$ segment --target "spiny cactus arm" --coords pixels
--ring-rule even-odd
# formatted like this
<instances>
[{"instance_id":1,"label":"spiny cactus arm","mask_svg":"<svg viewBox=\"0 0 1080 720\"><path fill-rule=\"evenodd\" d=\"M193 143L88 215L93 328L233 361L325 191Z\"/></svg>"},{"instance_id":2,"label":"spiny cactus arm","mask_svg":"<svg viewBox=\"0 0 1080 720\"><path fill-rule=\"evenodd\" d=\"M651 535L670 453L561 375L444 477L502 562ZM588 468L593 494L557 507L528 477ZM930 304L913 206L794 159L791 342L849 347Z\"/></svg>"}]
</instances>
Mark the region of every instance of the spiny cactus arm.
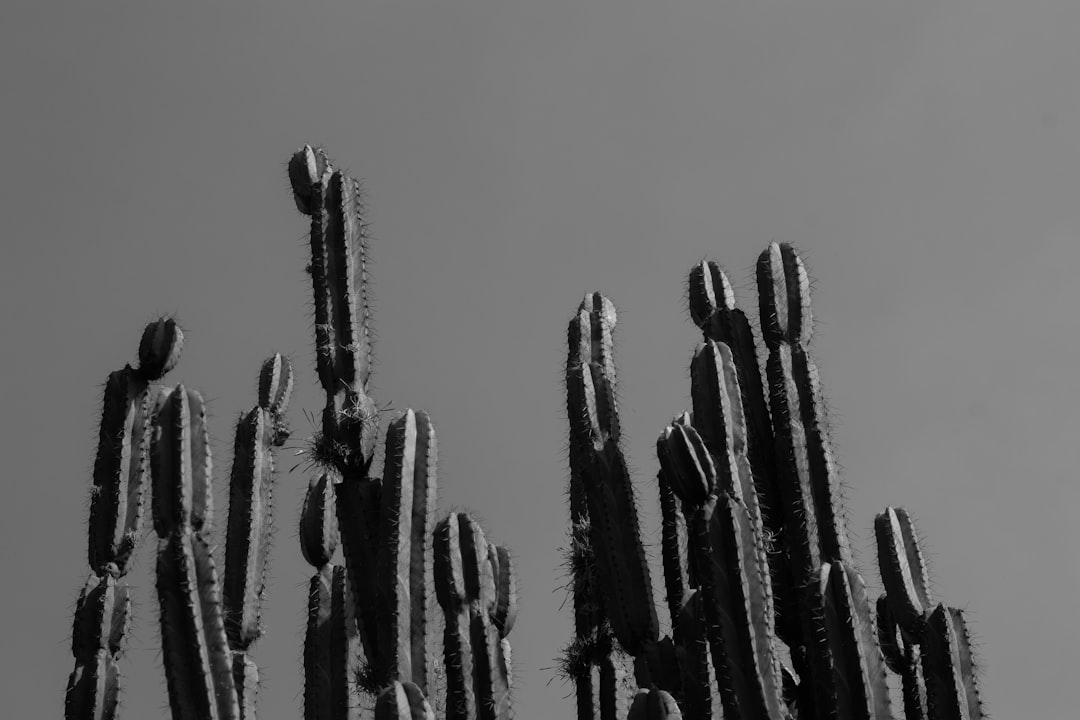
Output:
<instances>
[{"instance_id":1,"label":"spiny cactus arm","mask_svg":"<svg viewBox=\"0 0 1080 720\"><path fill-rule=\"evenodd\" d=\"M508 643L492 618L498 612L499 598L494 566L490 559L490 547L479 525L466 514L461 513L447 517L437 525L434 538L436 595L445 617L444 651L447 680L447 720L458 718L470 720L508 720L510 716L510 676L509 659L505 653Z\"/></svg>"},{"instance_id":2,"label":"spiny cactus arm","mask_svg":"<svg viewBox=\"0 0 1080 720\"><path fill-rule=\"evenodd\" d=\"M614 307L609 300L597 292L585 297L569 327L568 336L569 347L566 376L568 415L570 419L572 480L581 479L587 502L592 542L596 552L596 565L604 595L604 608L620 644L634 656L658 637L658 623L652 598L650 574L641 538L635 497L626 463L619 445L619 429L615 390L615 370L611 355L612 335L616 318Z\"/></svg>"},{"instance_id":3,"label":"spiny cactus arm","mask_svg":"<svg viewBox=\"0 0 1080 720\"><path fill-rule=\"evenodd\" d=\"M785 716L778 659L773 652L773 607L767 566L761 563L761 531L744 505L730 495L713 493L706 502L695 509L690 522L690 548L695 555L703 594L703 608L708 625L713 664L726 715L737 717L781 719Z\"/></svg>"},{"instance_id":4,"label":"spiny cactus arm","mask_svg":"<svg viewBox=\"0 0 1080 720\"><path fill-rule=\"evenodd\" d=\"M468 603L478 596L478 575L469 573L467 567L470 563L469 552L474 551L471 563L474 567L487 563L476 557L475 538L482 532L465 514L456 514L445 518L437 524L434 534L434 575L436 596L444 614L444 663L446 671L446 720L475 720L478 716L475 691L472 679L473 658L471 641L469 637L469 616ZM473 579L467 583L467 574Z\"/></svg>"},{"instance_id":5,"label":"spiny cactus arm","mask_svg":"<svg viewBox=\"0 0 1080 720\"><path fill-rule=\"evenodd\" d=\"M152 485L152 512L155 531L161 539L175 531L191 528L198 531L212 522L213 502L210 447L202 397L195 391L189 391L179 384L173 391L160 393L155 411L151 453Z\"/></svg>"},{"instance_id":6,"label":"spiny cactus arm","mask_svg":"<svg viewBox=\"0 0 1080 720\"><path fill-rule=\"evenodd\" d=\"M813 327L812 309L809 288L810 284L808 275L799 255L789 244L773 242L759 257L756 268L761 328L764 341L770 351L774 351L779 345L784 344L806 348L811 338Z\"/></svg>"},{"instance_id":7,"label":"spiny cactus arm","mask_svg":"<svg viewBox=\"0 0 1080 720\"><path fill-rule=\"evenodd\" d=\"M896 620L909 633L916 636L921 634L925 625L925 616L934 606L926 563L911 518L903 508L889 507L875 517L875 536L877 543L879 567L889 603Z\"/></svg>"},{"instance_id":8,"label":"spiny cactus arm","mask_svg":"<svg viewBox=\"0 0 1080 720\"><path fill-rule=\"evenodd\" d=\"M489 543L489 557L495 582L496 596L495 608L491 614L491 620L499 631L500 637L505 638L511 631L516 621L517 613L517 597L516 580L513 561L509 550L504 546Z\"/></svg>"},{"instance_id":9,"label":"spiny cactus arm","mask_svg":"<svg viewBox=\"0 0 1080 720\"><path fill-rule=\"evenodd\" d=\"M339 535L334 508L334 491L330 473L324 472L311 480L302 507L299 533L302 555L316 570L309 584L307 626L304 647L304 702L305 720L354 720L360 715L356 682L360 645L345 568L331 564L339 539Z\"/></svg>"},{"instance_id":10,"label":"spiny cactus arm","mask_svg":"<svg viewBox=\"0 0 1080 720\"><path fill-rule=\"evenodd\" d=\"M381 513L380 547L378 561L379 640L380 686L395 680L414 682L421 690L428 692L429 665L432 659L427 624L431 603L427 588L433 581L431 535L435 525L437 444L434 428L427 414L409 409L391 423L387 430Z\"/></svg>"},{"instance_id":11,"label":"spiny cactus arm","mask_svg":"<svg viewBox=\"0 0 1080 720\"><path fill-rule=\"evenodd\" d=\"M283 414L286 410L293 383L292 366L284 356L275 353L262 364L259 380L259 404L236 424L226 539L223 596L226 632L233 654L234 678L243 717L254 718L258 671L247 650L262 633L260 617L273 514L272 509L274 474L273 450L287 439Z\"/></svg>"},{"instance_id":12,"label":"spiny cactus arm","mask_svg":"<svg viewBox=\"0 0 1080 720\"><path fill-rule=\"evenodd\" d=\"M159 536L157 578L164 662L173 720L203 719L232 720L241 716L234 680L231 653L227 642L221 603L221 591L213 558L206 539L212 515L211 458L202 396L179 385L159 401L154 423L151 451L155 529Z\"/></svg>"},{"instance_id":13,"label":"spiny cactus arm","mask_svg":"<svg viewBox=\"0 0 1080 720\"><path fill-rule=\"evenodd\" d=\"M978 671L973 657L965 619L961 610L938 604L928 615L921 645L923 672L926 684L930 720L981 720L984 716L977 680Z\"/></svg>"},{"instance_id":14,"label":"spiny cactus arm","mask_svg":"<svg viewBox=\"0 0 1080 720\"><path fill-rule=\"evenodd\" d=\"M399 682L395 681L381 692L376 702L375 709L375 720L435 720L435 714L422 691L416 684L409 682Z\"/></svg>"},{"instance_id":15,"label":"spiny cactus arm","mask_svg":"<svg viewBox=\"0 0 1080 720\"><path fill-rule=\"evenodd\" d=\"M787 512L776 467L775 442L765 386L759 364L754 332L744 312L734 305L735 300L726 274L715 261L698 263L690 272L689 287L691 317L701 329L706 340L724 344L729 347L737 374L747 434L747 455L757 491L760 511L767 538L767 549L772 559L769 564L777 614L777 633L789 644L798 644L798 631L796 600L784 529Z\"/></svg>"},{"instance_id":16,"label":"spiny cactus arm","mask_svg":"<svg viewBox=\"0 0 1080 720\"><path fill-rule=\"evenodd\" d=\"M343 473L348 469L366 470L373 455L377 430L377 412L368 388L372 357L369 307L366 284L366 238L359 181L332 168L322 151L306 146L295 153L289 164L289 175L298 209L312 217L310 236L312 258L310 267L314 294L317 367L320 381L327 395L327 402L323 417L323 441L334 448L332 460Z\"/></svg>"},{"instance_id":17,"label":"spiny cactus arm","mask_svg":"<svg viewBox=\"0 0 1080 720\"><path fill-rule=\"evenodd\" d=\"M635 697L629 711L628 720L681 720L682 714L675 700L669 693L654 686L649 689L641 689Z\"/></svg>"},{"instance_id":18,"label":"spiny cactus arm","mask_svg":"<svg viewBox=\"0 0 1080 720\"><path fill-rule=\"evenodd\" d=\"M379 544L379 519L382 489L381 480L351 472L334 484L338 525L351 594L355 605L354 611L365 655L369 663L376 663L379 656L378 640L377 563Z\"/></svg>"},{"instance_id":19,"label":"spiny cactus arm","mask_svg":"<svg viewBox=\"0 0 1080 720\"><path fill-rule=\"evenodd\" d=\"M152 418L160 386L152 384L176 365L183 347L183 333L173 318L162 317L146 326L140 339L138 368L126 367L110 374L105 387L97 453L94 466L88 529L88 558L92 574L81 594L75 611L72 648L76 666L69 679L65 708L67 720L115 717L119 688L117 663L131 619L129 591L124 580L128 562L142 534L145 498L150 479L149 454Z\"/></svg>"},{"instance_id":20,"label":"spiny cactus arm","mask_svg":"<svg viewBox=\"0 0 1080 720\"><path fill-rule=\"evenodd\" d=\"M885 660L878 645L862 579L854 569L836 561L822 566L821 579L829 654L833 661L833 695L840 718L892 718L892 713L888 687L886 683Z\"/></svg>"}]
</instances>

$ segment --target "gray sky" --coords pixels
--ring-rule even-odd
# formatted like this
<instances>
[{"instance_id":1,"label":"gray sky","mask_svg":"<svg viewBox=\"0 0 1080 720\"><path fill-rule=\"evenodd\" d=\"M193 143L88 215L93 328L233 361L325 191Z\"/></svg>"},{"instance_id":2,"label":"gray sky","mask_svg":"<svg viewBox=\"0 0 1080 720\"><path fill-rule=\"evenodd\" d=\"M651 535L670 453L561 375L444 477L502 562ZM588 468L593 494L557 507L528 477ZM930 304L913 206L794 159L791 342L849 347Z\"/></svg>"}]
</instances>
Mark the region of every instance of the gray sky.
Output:
<instances>
[{"instance_id":1,"label":"gray sky","mask_svg":"<svg viewBox=\"0 0 1080 720\"><path fill-rule=\"evenodd\" d=\"M219 480L227 476L233 420L253 404L258 363L274 350L293 356L300 381L291 416L298 437L313 428L301 410L317 413L304 231L289 194L283 163L304 142L322 143L368 187L378 339L377 396L382 403L429 410L439 431L442 509L472 508L496 540L516 550L522 600L514 641L519 718L572 714L569 686L551 680L553 660L572 633L557 553L565 538L566 433L561 380L566 323L586 290L605 291L621 309L618 353L624 426L641 491L647 538L658 541L653 445L660 429L689 403L688 363L698 335L685 313L685 272L704 256L725 264L746 306L756 307L751 266L773 239L800 247L815 279L816 354L832 409L835 444L846 478L851 529L874 589L872 520L886 503L908 507L928 540L939 598L966 608L981 646L984 698L997 717L1068 717L1080 628L1069 611L1080 597L1075 462L1078 351L1076 269L1080 256L1080 5L1068 0L612 2L545 2L363 3L169 7L11 2L0 21L0 129L7 142L0 190L6 257L0 268L0 325L8 350L2 362L7 501L0 508L0 542L10 574L0 601L6 648L0 693L13 716L58 716L69 671L70 612L85 574L85 519L102 384L109 372L132 360L142 325L160 312L177 312L190 340L172 380L198 387L210 401ZM296 718L301 705L300 659L308 569L300 557L294 525L307 476L283 456L266 634L253 652L262 669L261 718ZM139 605L131 646L123 663L126 718L166 715L148 541L130 578Z\"/></svg>"}]
</instances>

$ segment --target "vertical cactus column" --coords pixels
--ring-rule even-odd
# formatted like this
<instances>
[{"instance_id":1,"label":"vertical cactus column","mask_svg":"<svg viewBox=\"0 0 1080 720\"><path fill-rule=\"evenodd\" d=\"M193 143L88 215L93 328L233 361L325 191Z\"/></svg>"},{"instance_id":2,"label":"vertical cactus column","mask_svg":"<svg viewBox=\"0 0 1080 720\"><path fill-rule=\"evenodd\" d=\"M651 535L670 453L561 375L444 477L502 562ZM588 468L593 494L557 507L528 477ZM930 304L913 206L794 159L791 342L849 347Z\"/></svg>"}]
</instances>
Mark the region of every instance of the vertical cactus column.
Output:
<instances>
[{"instance_id":1,"label":"vertical cactus column","mask_svg":"<svg viewBox=\"0 0 1080 720\"><path fill-rule=\"evenodd\" d=\"M576 686L579 717L599 717L605 720L624 717L629 699L626 652L636 657L658 638L658 625L648 564L641 538L638 514L630 475L622 452L612 335L618 317L613 304L599 292L587 295L569 325L566 376L567 410L570 427L569 454L572 527L571 565L574 569L576 639L572 650L578 657L568 659ZM596 573L592 581L579 578L583 566ZM593 668L598 669L597 686L593 687Z\"/></svg>"},{"instance_id":2,"label":"vertical cactus column","mask_svg":"<svg viewBox=\"0 0 1080 720\"><path fill-rule=\"evenodd\" d=\"M978 673L962 610L933 602L927 565L911 518L904 509L889 507L875 517L875 533L878 550L879 567L886 593L878 598L878 630L887 662L902 679L906 720L920 720L926 716L934 720L978 720L984 717L977 679Z\"/></svg>"},{"instance_id":3,"label":"vertical cactus column","mask_svg":"<svg viewBox=\"0 0 1080 720\"><path fill-rule=\"evenodd\" d=\"M139 366L127 366L109 376L105 389L97 455L94 466L89 525L89 562L92 573L78 600L74 621L72 647L76 666L69 679L64 713L68 720L112 718L116 716L119 675L117 664L130 623L131 601L125 580L128 564L142 532L143 509L149 477L150 425L159 386L153 385L177 364L183 344L183 332L172 318L162 318L146 326L139 347Z\"/></svg>"},{"instance_id":4,"label":"vertical cactus column","mask_svg":"<svg viewBox=\"0 0 1080 720\"><path fill-rule=\"evenodd\" d=\"M510 689L509 644L506 637L512 627L516 601L513 583L503 580L512 571L506 567L508 554L487 542L479 525L466 514L460 513L441 520L435 531L435 586L438 600L445 616L444 653L447 682L446 720L510 720Z\"/></svg>"},{"instance_id":5,"label":"vertical cactus column","mask_svg":"<svg viewBox=\"0 0 1080 720\"><path fill-rule=\"evenodd\" d=\"M308 612L304 649L304 720L356 720L360 717L359 694L356 678L359 667L359 638L345 567L331 563L340 539L334 505L334 493L329 474L324 472L312 481L306 494L301 514L299 536L303 556L316 570L309 583Z\"/></svg>"},{"instance_id":6,"label":"vertical cactus column","mask_svg":"<svg viewBox=\"0 0 1080 720\"><path fill-rule=\"evenodd\" d=\"M265 360L260 372L258 405L238 421L235 436L226 545L223 595L226 634L233 654L233 674L242 717L250 719L255 718L255 700L258 684L258 668L248 655L248 647L262 635L260 616L271 531L274 476L274 448L282 446L289 435L284 418L294 383L293 369L287 358L278 353Z\"/></svg>"}]
</instances>

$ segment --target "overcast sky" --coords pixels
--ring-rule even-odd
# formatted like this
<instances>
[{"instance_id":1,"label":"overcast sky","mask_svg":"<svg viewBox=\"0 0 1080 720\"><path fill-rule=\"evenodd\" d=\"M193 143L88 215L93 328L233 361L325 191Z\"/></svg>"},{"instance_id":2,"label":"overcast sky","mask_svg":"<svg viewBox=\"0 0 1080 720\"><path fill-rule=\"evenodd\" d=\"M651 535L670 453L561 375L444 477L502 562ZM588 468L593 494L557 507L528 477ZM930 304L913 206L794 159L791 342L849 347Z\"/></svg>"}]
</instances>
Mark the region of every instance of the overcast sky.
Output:
<instances>
[{"instance_id":1,"label":"overcast sky","mask_svg":"<svg viewBox=\"0 0 1080 720\"><path fill-rule=\"evenodd\" d=\"M179 315L189 342L172 380L199 388L211 406L218 479L227 477L233 420L255 402L255 377L263 357L281 350L297 363L298 387L290 417L300 439L322 406L314 373L304 219L295 212L284 171L290 152L305 142L321 143L367 187L378 343L375 391L380 403L429 410L439 433L441 509L470 508L517 557L522 610L513 635L518 718L569 717L571 686L553 679L553 659L573 634L558 551L565 542L566 431L562 381L566 324L586 290L601 290L618 305L622 420L651 544L659 540L653 445L662 426L689 404L688 364L699 335L685 314L685 272L706 256L726 265L744 306L756 308L752 263L771 240L795 243L815 277L815 353L828 395L853 536L874 594L872 516L888 503L908 507L928 541L938 598L967 609L982 652L984 699L996 717L1068 717L1080 642L1076 459L1080 394L1076 272L1080 253L1080 5L1070 0L590 2L502 2L181 4L164 9L133 3L8 2L0 16L0 129L5 142L0 201L5 239L0 275L5 500L0 507L0 545L8 572L0 603L5 648L0 693L11 717L57 717L72 664L69 642L71 610L86 573L86 511L103 381L133 358L142 326L163 311ZM307 568L299 553L294 525L308 474L283 454L265 635L252 652L262 671L261 718L298 717ZM137 618L122 669L125 718L164 717L167 713L148 541L131 575Z\"/></svg>"}]
</instances>

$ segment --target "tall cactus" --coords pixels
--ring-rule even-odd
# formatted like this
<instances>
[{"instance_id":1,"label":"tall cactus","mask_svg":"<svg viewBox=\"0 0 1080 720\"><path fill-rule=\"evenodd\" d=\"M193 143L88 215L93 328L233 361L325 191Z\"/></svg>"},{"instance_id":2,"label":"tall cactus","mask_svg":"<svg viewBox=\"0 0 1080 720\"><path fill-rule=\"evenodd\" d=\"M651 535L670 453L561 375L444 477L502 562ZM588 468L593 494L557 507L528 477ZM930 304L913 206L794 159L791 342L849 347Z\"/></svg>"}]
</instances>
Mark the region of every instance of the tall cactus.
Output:
<instances>
[{"instance_id":1,"label":"tall cactus","mask_svg":"<svg viewBox=\"0 0 1080 720\"><path fill-rule=\"evenodd\" d=\"M574 577L576 632L565 667L578 689L578 718L583 720L606 715L582 696L594 690L576 655L582 642L610 624L618 651L634 655L639 690L630 717L671 716L680 709L685 717L892 719L886 664L902 675L909 720L923 717L917 708L928 708L930 718L982 717L963 614L946 606L928 607L916 543L895 511L878 522L882 569L889 591L876 618L850 548L818 373L808 350L813 327L808 277L800 257L789 245L773 243L760 257L757 266L762 340L767 351L766 382L762 380L757 344L745 314L736 306L732 286L718 264L704 261L690 270L690 315L705 336L691 363L692 412L685 412L662 432L657 443L663 567L672 638L657 639L649 618L656 617L644 573L637 516L629 494L630 480L617 454L619 425L609 333L616 314L610 299L589 294L570 324L567 396L570 431L571 554L576 569L586 551L595 552L595 577L605 592L597 599L592 582ZM664 672L663 647L673 641L678 673ZM580 607L594 607L601 614L582 625ZM586 530L591 544L580 542Z\"/></svg>"}]
</instances>

